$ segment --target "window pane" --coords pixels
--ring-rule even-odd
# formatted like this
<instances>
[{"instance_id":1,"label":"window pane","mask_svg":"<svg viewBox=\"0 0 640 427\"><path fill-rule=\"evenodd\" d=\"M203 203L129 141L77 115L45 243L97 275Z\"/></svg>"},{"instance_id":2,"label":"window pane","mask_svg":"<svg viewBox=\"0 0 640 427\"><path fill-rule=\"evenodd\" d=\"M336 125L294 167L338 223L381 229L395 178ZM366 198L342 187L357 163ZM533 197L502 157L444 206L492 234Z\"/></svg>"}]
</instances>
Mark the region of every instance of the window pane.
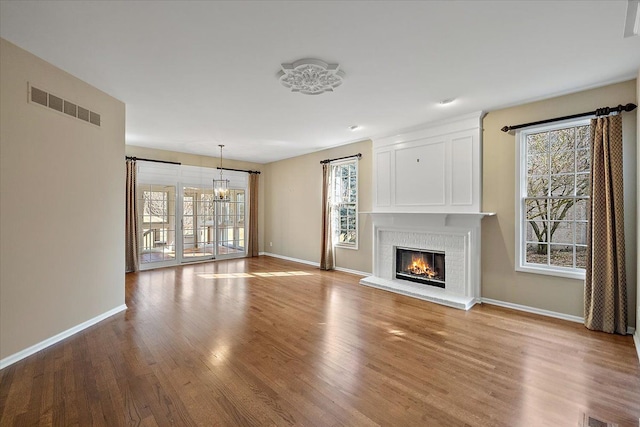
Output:
<instances>
[{"instance_id":1,"label":"window pane","mask_svg":"<svg viewBox=\"0 0 640 427\"><path fill-rule=\"evenodd\" d=\"M573 222L563 221L555 221L550 223L550 230L551 243L567 243L573 245Z\"/></svg>"},{"instance_id":2,"label":"window pane","mask_svg":"<svg viewBox=\"0 0 640 427\"><path fill-rule=\"evenodd\" d=\"M590 174L589 173L585 174L576 174L576 195L581 196L590 196Z\"/></svg>"},{"instance_id":3,"label":"window pane","mask_svg":"<svg viewBox=\"0 0 640 427\"><path fill-rule=\"evenodd\" d=\"M576 129L576 148L579 149L583 148L590 149L590 128L589 124L584 126L578 126Z\"/></svg>"},{"instance_id":4,"label":"window pane","mask_svg":"<svg viewBox=\"0 0 640 427\"><path fill-rule=\"evenodd\" d=\"M573 213L573 207L575 203L575 199L571 198L564 199L558 199L550 200L550 220L557 220L572 219Z\"/></svg>"},{"instance_id":5,"label":"window pane","mask_svg":"<svg viewBox=\"0 0 640 427\"><path fill-rule=\"evenodd\" d=\"M525 208L526 212L526 219L531 220L539 219L543 218L547 218L547 199L538 199L534 200L526 200Z\"/></svg>"},{"instance_id":6,"label":"window pane","mask_svg":"<svg viewBox=\"0 0 640 427\"><path fill-rule=\"evenodd\" d=\"M536 154L544 153L548 151L548 132L541 132L543 133L532 134L527 136L527 153L531 155Z\"/></svg>"},{"instance_id":7,"label":"window pane","mask_svg":"<svg viewBox=\"0 0 640 427\"><path fill-rule=\"evenodd\" d=\"M526 244L526 262L529 263L548 265L547 255L547 251L548 245L546 244L541 243L537 244Z\"/></svg>"},{"instance_id":8,"label":"window pane","mask_svg":"<svg viewBox=\"0 0 640 427\"><path fill-rule=\"evenodd\" d=\"M531 176L534 175L549 175L549 156L545 153L546 154L531 155L527 156L527 175Z\"/></svg>"},{"instance_id":9,"label":"window pane","mask_svg":"<svg viewBox=\"0 0 640 427\"><path fill-rule=\"evenodd\" d=\"M587 230L588 226L586 222L579 222L577 223L576 224L576 243L579 244L586 245L587 243Z\"/></svg>"},{"instance_id":10,"label":"window pane","mask_svg":"<svg viewBox=\"0 0 640 427\"><path fill-rule=\"evenodd\" d=\"M348 228L351 229L355 229L356 222L356 218L352 216L348 217Z\"/></svg>"},{"instance_id":11,"label":"window pane","mask_svg":"<svg viewBox=\"0 0 640 427\"><path fill-rule=\"evenodd\" d=\"M581 220L585 221L587 220L587 216L589 204L589 201L586 199L580 199L582 200L577 200L574 205L574 219L577 220Z\"/></svg>"},{"instance_id":12,"label":"window pane","mask_svg":"<svg viewBox=\"0 0 640 427\"><path fill-rule=\"evenodd\" d=\"M573 173L575 170L575 151L562 151L560 152L556 152L551 155L551 174L558 174Z\"/></svg>"},{"instance_id":13,"label":"window pane","mask_svg":"<svg viewBox=\"0 0 640 427\"><path fill-rule=\"evenodd\" d=\"M532 197L543 197L549 195L549 180L548 176L535 176L529 178L527 182L527 196Z\"/></svg>"},{"instance_id":14,"label":"window pane","mask_svg":"<svg viewBox=\"0 0 640 427\"><path fill-rule=\"evenodd\" d=\"M590 160L591 162L590 156L591 154L589 150L576 150L576 172L590 172Z\"/></svg>"},{"instance_id":15,"label":"window pane","mask_svg":"<svg viewBox=\"0 0 640 427\"><path fill-rule=\"evenodd\" d=\"M552 153L560 151L567 150L573 151L575 148L575 128L571 127L570 128L560 129L549 132L550 149Z\"/></svg>"},{"instance_id":16,"label":"window pane","mask_svg":"<svg viewBox=\"0 0 640 427\"><path fill-rule=\"evenodd\" d=\"M551 245L550 261L551 265L555 266L568 267L573 267L573 246L569 245Z\"/></svg>"},{"instance_id":17,"label":"window pane","mask_svg":"<svg viewBox=\"0 0 640 427\"><path fill-rule=\"evenodd\" d=\"M529 242L544 242L548 241L547 236L547 226L548 222L544 221L528 221L527 223L526 240Z\"/></svg>"},{"instance_id":18,"label":"window pane","mask_svg":"<svg viewBox=\"0 0 640 427\"><path fill-rule=\"evenodd\" d=\"M575 177L572 173L571 175L551 175L551 185L550 189L551 195L556 196L567 196L575 194L574 193Z\"/></svg>"},{"instance_id":19,"label":"window pane","mask_svg":"<svg viewBox=\"0 0 640 427\"><path fill-rule=\"evenodd\" d=\"M576 246L576 267L578 268L582 268L586 269L587 262L588 250L586 246Z\"/></svg>"}]
</instances>

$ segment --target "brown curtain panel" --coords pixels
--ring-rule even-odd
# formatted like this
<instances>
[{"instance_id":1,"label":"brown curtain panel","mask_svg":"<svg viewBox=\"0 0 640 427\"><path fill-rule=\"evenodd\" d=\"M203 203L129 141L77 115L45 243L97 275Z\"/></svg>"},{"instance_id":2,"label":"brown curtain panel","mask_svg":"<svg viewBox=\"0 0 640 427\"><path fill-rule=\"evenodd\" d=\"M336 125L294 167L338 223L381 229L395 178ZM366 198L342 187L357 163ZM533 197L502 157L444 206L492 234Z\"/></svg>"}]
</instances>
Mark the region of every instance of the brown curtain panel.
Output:
<instances>
[{"instance_id":1,"label":"brown curtain panel","mask_svg":"<svg viewBox=\"0 0 640 427\"><path fill-rule=\"evenodd\" d=\"M125 255L126 271L131 272L138 271L139 266L138 259L138 226L137 203L136 160L126 160L126 191L125 244Z\"/></svg>"},{"instance_id":2,"label":"brown curtain panel","mask_svg":"<svg viewBox=\"0 0 640 427\"><path fill-rule=\"evenodd\" d=\"M258 198L259 176L260 175L251 173L249 176L249 231L247 251L247 255L251 257L259 256L258 226Z\"/></svg>"},{"instance_id":3,"label":"brown curtain panel","mask_svg":"<svg viewBox=\"0 0 640 427\"><path fill-rule=\"evenodd\" d=\"M589 329L611 333L626 334L627 326L627 307L624 230L622 120L620 115L591 119L592 168L591 179L591 204L588 237L589 248L586 272L585 295L585 326Z\"/></svg>"},{"instance_id":4,"label":"brown curtain panel","mask_svg":"<svg viewBox=\"0 0 640 427\"><path fill-rule=\"evenodd\" d=\"M325 270L333 270L335 266L334 260L333 243L332 241L333 237L331 222L331 168L330 164L325 163L321 165L323 169L322 192L322 226L321 249L320 269Z\"/></svg>"}]
</instances>

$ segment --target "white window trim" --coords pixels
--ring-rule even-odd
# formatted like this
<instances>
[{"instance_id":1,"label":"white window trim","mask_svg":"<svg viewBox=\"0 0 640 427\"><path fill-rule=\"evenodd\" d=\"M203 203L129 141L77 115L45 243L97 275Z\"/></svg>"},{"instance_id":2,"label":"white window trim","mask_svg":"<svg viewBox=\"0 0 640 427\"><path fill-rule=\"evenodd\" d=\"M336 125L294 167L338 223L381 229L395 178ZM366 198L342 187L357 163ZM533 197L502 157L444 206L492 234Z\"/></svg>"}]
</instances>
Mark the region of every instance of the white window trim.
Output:
<instances>
[{"instance_id":1,"label":"white window trim","mask_svg":"<svg viewBox=\"0 0 640 427\"><path fill-rule=\"evenodd\" d=\"M359 170L358 165L359 161L356 158L344 160L336 161L330 163L332 176L332 181L336 180L335 179L335 171L334 166L338 166L340 165L354 163L356 172L356 188L355 215L356 223L355 227L356 235L356 240L355 244L343 243L337 242L333 242L334 247L347 249L354 250L358 250L359 246ZM332 192L332 200L333 198L333 190ZM335 209L335 205L331 207ZM333 205L333 199L332 202Z\"/></svg>"},{"instance_id":2,"label":"white window trim","mask_svg":"<svg viewBox=\"0 0 640 427\"><path fill-rule=\"evenodd\" d=\"M516 163L515 214L516 218L515 241L515 270L521 272L539 274L573 279L584 280L586 273L584 269L573 268L554 266L543 266L539 264L530 264L526 262L526 251L523 250L526 232L526 221L523 215L523 210L524 196L526 193L526 183L527 161L526 155L522 155L522 151L526 149L526 135L570 127L589 125L590 118L576 119L563 121L541 126L534 126L521 130L516 131Z\"/></svg>"}]
</instances>

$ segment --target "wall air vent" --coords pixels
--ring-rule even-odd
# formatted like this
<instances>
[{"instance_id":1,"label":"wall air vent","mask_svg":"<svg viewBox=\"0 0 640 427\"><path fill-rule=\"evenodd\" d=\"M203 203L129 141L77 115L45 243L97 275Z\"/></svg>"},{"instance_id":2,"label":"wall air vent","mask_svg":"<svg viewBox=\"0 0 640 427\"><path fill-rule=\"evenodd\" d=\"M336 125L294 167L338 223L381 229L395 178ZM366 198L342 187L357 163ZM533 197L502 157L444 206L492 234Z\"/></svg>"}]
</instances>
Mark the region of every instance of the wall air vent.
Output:
<instances>
[{"instance_id":1,"label":"wall air vent","mask_svg":"<svg viewBox=\"0 0 640 427\"><path fill-rule=\"evenodd\" d=\"M100 114L80 106L72 102L52 94L44 90L35 87L28 84L28 101L31 103L38 104L81 120L99 127L101 126L101 118Z\"/></svg>"},{"instance_id":2,"label":"wall air vent","mask_svg":"<svg viewBox=\"0 0 640 427\"><path fill-rule=\"evenodd\" d=\"M49 94L49 107L57 111L62 112L63 110L63 99L51 94Z\"/></svg>"},{"instance_id":3,"label":"wall air vent","mask_svg":"<svg viewBox=\"0 0 640 427\"><path fill-rule=\"evenodd\" d=\"M40 104L44 106L48 106L48 96L47 92L41 90L33 87L31 89L31 101Z\"/></svg>"}]
</instances>

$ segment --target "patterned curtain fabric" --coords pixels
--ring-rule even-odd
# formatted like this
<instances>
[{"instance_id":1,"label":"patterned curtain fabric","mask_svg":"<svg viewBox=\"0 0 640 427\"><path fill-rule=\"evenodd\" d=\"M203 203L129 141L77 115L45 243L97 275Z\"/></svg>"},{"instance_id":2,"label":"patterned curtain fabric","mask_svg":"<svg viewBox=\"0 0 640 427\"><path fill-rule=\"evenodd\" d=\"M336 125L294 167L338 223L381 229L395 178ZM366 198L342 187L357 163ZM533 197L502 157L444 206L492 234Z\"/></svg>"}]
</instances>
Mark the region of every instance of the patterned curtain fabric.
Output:
<instances>
[{"instance_id":1,"label":"patterned curtain fabric","mask_svg":"<svg viewBox=\"0 0 640 427\"><path fill-rule=\"evenodd\" d=\"M592 168L591 179L591 203L588 242L589 248L586 272L585 295L585 326L589 329L625 335L627 328L627 308L623 200L622 118L618 115L591 119Z\"/></svg>"},{"instance_id":2,"label":"patterned curtain fabric","mask_svg":"<svg viewBox=\"0 0 640 427\"><path fill-rule=\"evenodd\" d=\"M138 271L139 266L138 261L138 226L137 203L137 182L136 174L137 169L135 160L126 160L126 197L125 236L125 254L126 272L133 272Z\"/></svg>"},{"instance_id":3,"label":"patterned curtain fabric","mask_svg":"<svg viewBox=\"0 0 640 427\"><path fill-rule=\"evenodd\" d=\"M331 165L323 162L322 203L322 228L321 251L320 269L325 270L333 270L335 266L334 260L333 243L333 234L331 224Z\"/></svg>"},{"instance_id":4,"label":"patterned curtain fabric","mask_svg":"<svg viewBox=\"0 0 640 427\"><path fill-rule=\"evenodd\" d=\"M249 231L247 251L248 256L254 257L259 255L258 226L258 196L259 174L249 174Z\"/></svg>"}]
</instances>

